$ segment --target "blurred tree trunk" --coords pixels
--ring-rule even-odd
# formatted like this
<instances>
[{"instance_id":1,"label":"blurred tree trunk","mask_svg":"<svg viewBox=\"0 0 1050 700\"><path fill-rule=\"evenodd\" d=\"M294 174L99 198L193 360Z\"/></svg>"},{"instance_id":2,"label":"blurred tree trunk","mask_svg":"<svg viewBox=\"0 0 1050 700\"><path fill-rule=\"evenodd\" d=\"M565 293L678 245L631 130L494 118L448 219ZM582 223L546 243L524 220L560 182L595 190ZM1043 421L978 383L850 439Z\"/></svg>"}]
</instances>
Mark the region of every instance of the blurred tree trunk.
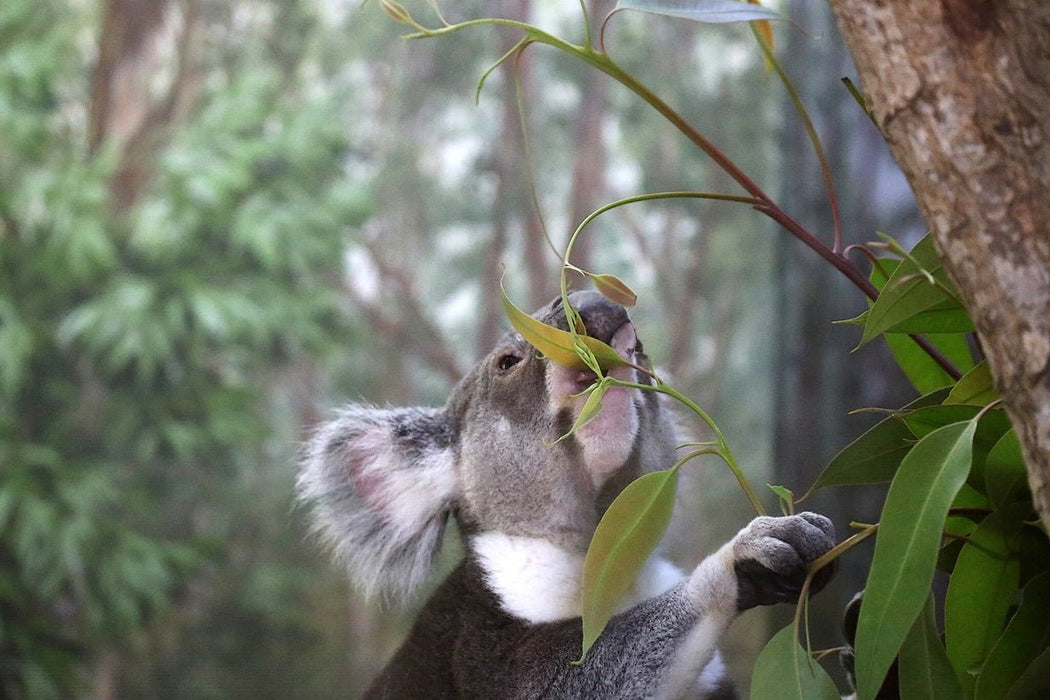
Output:
<instances>
[{"instance_id":1,"label":"blurred tree trunk","mask_svg":"<svg viewBox=\"0 0 1050 700\"><path fill-rule=\"evenodd\" d=\"M874 344L852 353L858 337L849 328L831 324L834 320L852 317L864 308L864 298L837 272L790 237L778 232L778 343L774 458L775 482L803 490L838 451L875 421L871 415L849 416L849 412L861 407L902 405L913 392L882 344ZM876 230L889 230L897 237L917 235L921 225L911 197L877 196L894 188L885 182L894 170L882 139L838 80L849 71L849 57L840 41L814 41L798 32L787 32L783 55L790 76L808 75L798 86L818 128L836 183L845 245L873 240ZM792 118L793 104L784 96L782 109L787 116L781 135L782 181L780 198L800 220L830 241L832 229L828 198L811 145L801 120ZM846 603L864 585L868 564L848 557L830 589L813 602L829 613L812 617L814 638L835 639L840 636L840 614ZM877 518L879 499L870 487L816 492L805 506L824 513L838 523ZM834 39L834 19L824 6L800 2L792 6L792 19L811 31Z\"/></svg>"},{"instance_id":2,"label":"blurred tree trunk","mask_svg":"<svg viewBox=\"0 0 1050 700\"><path fill-rule=\"evenodd\" d=\"M493 165L497 186L493 201L493 222L492 235L483 265L478 329L475 340L475 355L482 358L493 347L503 328L503 311L497 294L507 247L508 233L517 222L524 222L535 217L531 198L528 191L527 174L523 166L525 147L518 105L518 91L524 104L533 104L533 87L530 68L531 61L527 51L504 65L501 69L504 79L500 86L500 135L497 140ZM545 259L540 255L535 257L526 256L524 268L530 287L530 307L541 305L546 300L536 300L536 283L545 277ZM530 13L531 0L508 0L501 16L527 21ZM505 55L520 39L520 31L505 26L498 31L500 38L499 55Z\"/></svg>"},{"instance_id":3,"label":"blurred tree trunk","mask_svg":"<svg viewBox=\"0 0 1050 700\"><path fill-rule=\"evenodd\" d=\"M572 187L569 204L569 228L574 229L595 209L602 204L602 197L605 191L605 150L602 137L602 124L608 110L607 95L609 78L598 71L586 71L580 87L582 94L573 131L573 143L575 150L572 173ZM593 235L584 235L578 238L573 248L571 262L585 270L591 270L592 257L591 252ZM610 0L590 0L587 4L588 15L593 18L604 18L611 8Z\"/></svg>"},{"instance_id":4,"label":"blurred tree trunk","mask_svg":"<svg viewBox=\"0 0 1050 700\"><path fill-rule=\"evenodd\" d=\"M1050 529L1050 231L1050 3L1036 0L916 0L906 3L871 3L866 0L833 0L831 4L856 63L875 119L912 186L946 268L958 288L973 319L1001 395L1022 444L1034 500L1045 526Z\"/></svg>"},{"instance_id":5,"label":"blurred tree trunk","mask_svg":"<svg viewBox=\"0 0 1050 700\"><path fill-rule=\"evenodd\" d=\"M120 160L110 187L113 201L118 210L127 209L136 201L143 187L149 181L151 165L149 156L156 148L164 127L195 98L198 86L189 68L189 49L195 24L192 3L177 3L172 0L107 0L103 5L98 47L98 58L93 75L89 125L89 150L95 154L105 143L120 149Z\"/></svg>"}]
</instances>

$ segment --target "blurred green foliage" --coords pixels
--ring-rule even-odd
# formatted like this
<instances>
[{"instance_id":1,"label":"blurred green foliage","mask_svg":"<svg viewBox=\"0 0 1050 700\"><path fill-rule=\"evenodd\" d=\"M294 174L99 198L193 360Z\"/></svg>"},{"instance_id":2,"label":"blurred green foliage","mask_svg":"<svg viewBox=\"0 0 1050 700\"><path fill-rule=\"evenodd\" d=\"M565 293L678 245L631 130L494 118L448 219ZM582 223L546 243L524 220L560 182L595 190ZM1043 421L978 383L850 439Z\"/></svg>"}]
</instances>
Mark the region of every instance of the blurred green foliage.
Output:
<instances>
[{"instance_id":1,"label":"blurred green foliage","mask_svg":"<svg viewBox=\"0 0 1050 700\"><path fill-rule=\"evenodd\" d=\"M254 34L251 47L232 45L205 69L207 78L191 113L169 125L144 159L147 182L141 196L126 210L112 204L111 187L121 155L109 142L92 152L87 133L92 63L91 38L98 30L98 8L52 0L6 0L0 4L0 281L0 695L7 697L65 697L89 693L100 667L119 658L122 695L200 697L317 695L298 671L322 661L290 656L288 638L303 652L321 634L302 613L320 584L304 570L300 531L289 530L290 468L300 417L289 399L302 379L292 371L329 354L349 333L339 296L346 231L368 214L367 184L346 174L341 164L351 148L336 116L346 97L336 82L307 90L295 80L309 46L283 37L289 22L311 23L310 11L296 3L265 3L279 16L270 35ZM204 3L204 12L227 11Z\"/></svg>"}]
</instances>

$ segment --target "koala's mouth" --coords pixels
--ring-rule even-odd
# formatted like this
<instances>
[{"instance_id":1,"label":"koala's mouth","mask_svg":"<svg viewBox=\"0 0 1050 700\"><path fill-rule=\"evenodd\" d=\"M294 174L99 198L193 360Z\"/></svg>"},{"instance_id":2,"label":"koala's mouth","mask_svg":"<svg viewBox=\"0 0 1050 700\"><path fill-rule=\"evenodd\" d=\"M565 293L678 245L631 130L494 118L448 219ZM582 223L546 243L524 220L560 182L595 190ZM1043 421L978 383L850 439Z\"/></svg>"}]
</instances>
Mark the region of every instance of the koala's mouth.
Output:
<instances>
[{"instance_id":1,"label":"koala's mouth","mask_svg":"<svg viewBox=\"0 0 1050 700\"><path fill-rule=\"evenodd\" d=\"M632 323L628 321L624 324L605 342L613 348L626 362L633 363L637 349L637 336ZM596 373L588 369L568 371L566 379L571 388L568 394L578 394L587 390L597 379ZM630 366L613 369L606 374L624 380L629 379L631 370Z\"/></svg>"}]
</instances>

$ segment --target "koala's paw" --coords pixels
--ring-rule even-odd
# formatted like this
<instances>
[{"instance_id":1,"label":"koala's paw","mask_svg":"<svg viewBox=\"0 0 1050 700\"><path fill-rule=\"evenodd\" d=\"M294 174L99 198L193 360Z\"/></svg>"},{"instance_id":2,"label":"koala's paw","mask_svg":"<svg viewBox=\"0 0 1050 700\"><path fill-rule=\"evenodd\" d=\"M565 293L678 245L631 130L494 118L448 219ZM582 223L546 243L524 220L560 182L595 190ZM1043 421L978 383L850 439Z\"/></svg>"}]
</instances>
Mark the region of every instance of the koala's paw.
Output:
<instances>
[{"instance_id":1,"label":"koala's paw","mask_svg":"<svg viewBox=\"0 0 1050 700\"><path fill-rule=\"evenodd\" d=\"M831 549L835 543L834 526L828 518L811 512L805 512L797 515L784 517L758 517L736 535L731 544L737 585L737 608L740 612L756 606L797 601L806 577L806 565ZM835 567L833 563L819 571L811 584L810 593L815 593L822 589L833 576Z\"/></svg>"}]
</instances>

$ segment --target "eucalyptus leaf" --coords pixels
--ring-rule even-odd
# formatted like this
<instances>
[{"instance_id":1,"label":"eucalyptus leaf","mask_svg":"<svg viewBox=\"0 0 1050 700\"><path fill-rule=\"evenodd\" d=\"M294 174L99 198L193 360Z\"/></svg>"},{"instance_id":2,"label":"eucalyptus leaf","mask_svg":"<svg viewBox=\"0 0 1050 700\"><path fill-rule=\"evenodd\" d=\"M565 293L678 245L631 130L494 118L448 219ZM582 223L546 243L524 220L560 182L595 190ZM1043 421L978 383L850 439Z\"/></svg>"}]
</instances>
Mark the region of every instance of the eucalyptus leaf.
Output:
<instances>
[{"instance_id":1,"label":"eucalyptus leaf","mask_svg":"<svg viewBox=\"0 0 1050 700\"><path fill-rule=\"evenodd\" d=\"M972 533L960 553L950 579L944 606L947 655L966 690L968 696L972 696L977 673L986 656L1002 632L1009 607L1013 602L1018 584L1020 566L1017 556L1018 544L1017 539L1028 511L1027 507L1013 507L993 513L983 520Z\"/></svg>"},{"instance_id":2,"label":"eucalyptus leaf","mask_svg":"<svg viewBox=\"0 0 1050 700\"><path fill-rule=\"evenodd\" d=\"M994 505L1001 506L1023 497L1028 493L1027 470L1023 457L1019 440L1015 431L1011 430L1005 433L989 452L985 460L984 471L984 478L987 496Z\"/></svg>"},{"instance_id":3,"label":"eucalyptus leaf","mask_svg":"<svg viewBox=\"0 0 1050 700\"><path fill-rule=\"evenodd\" d=\"M587 364L576 349L578 341L593 354L603 371L624 365L625 361L616 351L605 343L591 337L573 334L543 323L522 311L512 303L505 292L501 289L501 296L505 312L512 325L522 336L528 342L547 358L558 364L571 369L586 369Z\"/></svg>"},{"instance_id":4,"label":"eucalyptus leaf","mask_svg":"<svg viewBox=\"0 0 1050 700\"><path fill-rule=\"evenodd\" d=\"M947 395L947 389L939 389L916 399L871 428L839 452L817 478L811 490L828 486L879 483L890 481L901 461L914 445L917 438L899 416L928 406L939 405Z\"/></svg>"},{"instance_id":5,"label":"eucalyptus leaf","mask_svg":"<svg viewBox=\"0 0 1050 700\"><path fill-rule=\"evenodd\" d=\"M927 235L911 250L909 257L899 263L872 306L868 315L861 341L862 345L922 313L932 309L943 310L962 307L945 289L953 289L934 248L932 238ZM925 332L919 327L912 332Z\"/></svg>"},{"instance_id":6,"label":"eucalyptus leaf","mask_svg":"<svg viewBox=\"0 0 1050 700\"><path fill-rule=\"evenodd\" d=\"M673 468L643 475L628 485L606 510L592 538L584 563L582 589L582 610L583 642L581 660L599 636L618 607L620 601L630 589L647 559L663 535L670 520L677 486L678 468Z\"/></svg>"},{"instance_id":7,"label":"eucalyptus leaf","mask_svg":"<svg viewBox=\"0 0 1050 700\"><path fill-rule=\"evenodd\" d=\"M797 643L795 625L789 625L778 632L765 646L756 661L752 671L751 690L751 700L838 700L840 696L834 683L821 666Z\"/></svg>"},{"instance_id":8,"label":"eucalyptus leaf","mask_svg":"<svg viewBox=\"0 0 1050 700\"><path fill-rule=\"evenodd\" d=\"M1050 572L1045 572L1028 581L1022 592L1020 604L1003 633L989 653L976 683L975 690L975 700L1000 700L1033 660L1050 645Z\"/></svg>"},{"instance_id":9,"label":"eucalyptus leaf","mask_svg":"<svg viewBox=\"0 0 1050 700\"><path fill-rule=\"evenodd\" d=\"M995 388L987 360L982 360L959 379L946 400L945 404L964 404L980 406L985 406L998 398L998 393Z\"/></svg>"},{"instance_id":10,"label":"eucalyptus leaf","mask_svg":"<svg viewBox=\"0 0 1050 700\"><path fill-rule=\"evenodd\" d=\"M874 696L927 598L936 562L943 525L953 499L965 481L971 464L973 438L977 427L976 421L971 420L941 427L920 440L902 462L891 484L883 509L872 563L865 590L865 601L860 613L856 638L857 682L861 698Z\"/></svg>"},{"instance_id":11,"label":"eucalyptus leaf","mask_svg":"<svg viewBox=\"0 0 1050 700\"><path fill-rule=\"evenodd\" d=\"M910 700L961 700L963 696L961 687L948 658L936 626L934 601L932 595L927 598L925 606L909 632L901 648L899 658L899 679L901 696Z\"/></svg>"}]
</instances>

